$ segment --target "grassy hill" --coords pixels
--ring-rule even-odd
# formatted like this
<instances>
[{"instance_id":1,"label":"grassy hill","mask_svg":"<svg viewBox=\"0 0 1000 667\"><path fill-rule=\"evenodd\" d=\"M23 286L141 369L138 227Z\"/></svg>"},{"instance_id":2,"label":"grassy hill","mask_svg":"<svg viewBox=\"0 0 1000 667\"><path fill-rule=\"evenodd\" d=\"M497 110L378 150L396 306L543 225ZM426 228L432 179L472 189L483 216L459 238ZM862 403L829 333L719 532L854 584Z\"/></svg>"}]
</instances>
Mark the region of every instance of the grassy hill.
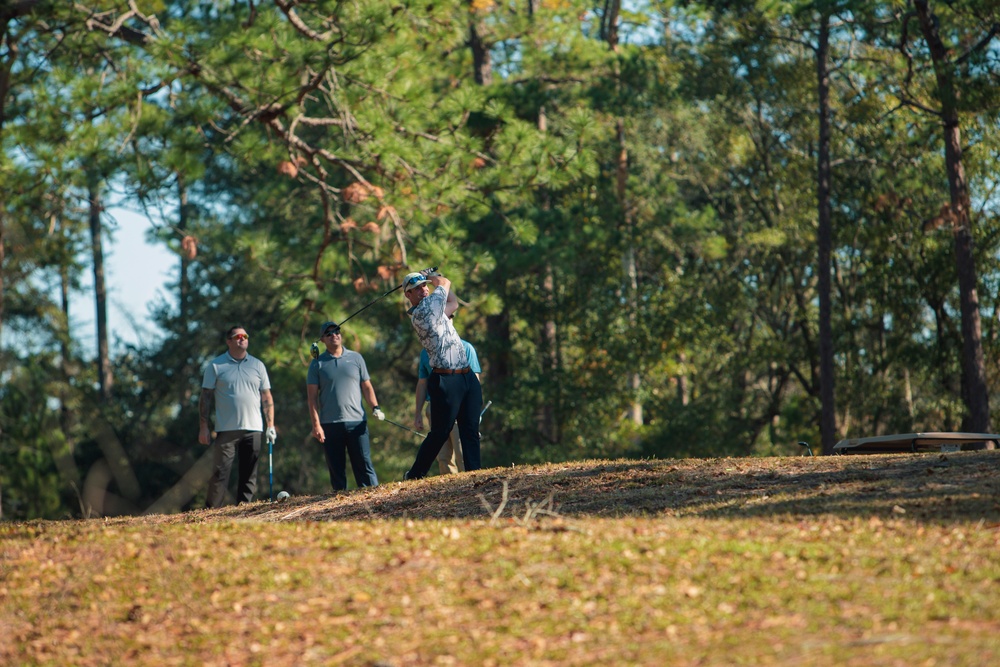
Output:
<instances>
[{"instance_id":1,"label":"grassy hill","mask_svg":"<svg viewBox=\"0 0 1000 667\"><path fill-rule=\"evenodd\" d=\"M582 462L502 469L381 486L377 489L165 516L0 525L0 664L356 665L394 667L413 665L980 665L1000 663L1000 452L968 452L944 455Z\"/></svg>"}]
</instances>

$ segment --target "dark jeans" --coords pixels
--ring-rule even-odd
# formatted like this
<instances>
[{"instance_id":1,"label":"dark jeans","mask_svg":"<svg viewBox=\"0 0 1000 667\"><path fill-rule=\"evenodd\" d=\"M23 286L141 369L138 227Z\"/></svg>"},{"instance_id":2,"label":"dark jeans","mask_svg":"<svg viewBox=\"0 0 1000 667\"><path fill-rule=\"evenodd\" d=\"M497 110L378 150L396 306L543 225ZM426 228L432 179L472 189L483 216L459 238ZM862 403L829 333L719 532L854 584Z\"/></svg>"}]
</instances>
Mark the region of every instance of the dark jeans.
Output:
<instances>
[{"instance_id":1,"label":"dark jeans","mask_svg":"<svg viewBox=\"0 0 1000 667\"><path fill-rule=\"evenodd\" d=\"M324 451L332 487L335 491L347 489L347 483L345 461L345 451L350 460L357 487L371 487L378 486L378 479L371 460L367 421L362 421L327 423L321 424L325 434Z\"/></svg>"},{"instance_id":2,"label":"dark jeans","mask_svg":"<svg viewBox=\"0 0 1000 667\"><path fill-rule=\"evenodd\" d=\"M236 499L236 504L252 501L256 488L257 472L262 436L260 431L239 430L217 433L214 444L213 471L210 478L206 505L210 508L222 507L225 499L234 457L238 456L238 485Z\"/></svg>"},{"instance_id":3,"label":"dark jeans","mask_svg":"<svg viewBox=\"0 0 1000 667\"><path fill-rule=\"evenodd\" d=\"M431 374L426 388L430 397L431 420L430 431L420 446L414 464L406 475L407 480L425 477L457 420L457 422L466 472L481 469L479 418L482 407L482 388L474 372L464 374L448 375Z\"/></svg>"}]
</instances>

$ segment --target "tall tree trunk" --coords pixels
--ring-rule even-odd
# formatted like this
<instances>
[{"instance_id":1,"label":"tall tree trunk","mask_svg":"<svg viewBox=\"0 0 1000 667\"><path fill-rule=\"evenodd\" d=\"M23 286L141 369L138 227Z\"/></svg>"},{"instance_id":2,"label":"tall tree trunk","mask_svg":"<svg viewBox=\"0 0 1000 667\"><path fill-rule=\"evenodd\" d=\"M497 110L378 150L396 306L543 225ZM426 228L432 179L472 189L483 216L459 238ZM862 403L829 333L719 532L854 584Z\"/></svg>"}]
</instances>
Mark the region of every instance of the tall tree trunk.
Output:
<instances>
[{"instance_id":1,"label":"tall tree trunk","mask_svg":"<svg viewBox=\"0 0 1000 667\"><path fill-rule=\"evenodd\" d=\"M830 145L831 139L828 57L830 19L828 15L823 15L820 20L818 47L816 52L819 114L818 174L818 267L820 383L821 418L820 422L822 451L826 455L833 455L836 442L835 374L832 323L831 258L832 246Z\"/></svg>"},{"instance_id":2,"label":"tall tree trunk","mask_svg":"<svg viewBox=\"0 0 1000 667\"><path fill-rule=\"evenodd\" d=\"M7 119L6 106L10 89L10 82L11 70L19 55L18 41L10 35L10 28L11 22L15 16L5 16L0 28L0 38L5 44L5 56L0 65L0 139L3 138ZM5 290L4 277L6 269L5 258L5 237L6 219L1 206L0 208L0 343L2 343L2 336L5 312ZM0 364L0 371L4 370Z\"/></svg>"},{"instance_id":3,"label":"tall tree trunk","mask_svg":"<svg viewBox=\"0 0 1000 667\"><path fill-rule=\"evenodd\" d=\"M191 261L186 247L182 247L180 255L178 290L179 316L179 324L182 340L188 340L190 324L190 285L189 268ZM191 209L189 194L183 174L176 172L177 179L178 195L180 204L177 228L183 238L187 234ZM180 393L180 405L188 405L192 395L192 388L190 383L183 383ZM190 358L186 356L186 362L190 363Z\"/></svg>"},{"instance_id":4,"label":"tall tree trunk","mask_svg":"<svg viewBox=\"0 0 1000 667\"><path fill-rule=\"evenodd\" d=\"M488 338L493 347L493 353L490 358L489 379L491 386L503 386L510 376L510 335L509 314L506 306L500 314L487 316L486 323ZM506 282L499 286L501 290L501 298L505 298Z\"/></svg>"},{"instance_id":5,"label":"tall tree trunk","mask_svg":"<svg viewBox=\"0 0 1000 667\"><path fill-rule=\"evenodd\" d=\"M504 303L503 310L499 314L487 316L486 320L488 336L493 352L490 359L489 372L489 383L495 387L504 387L510 376L510 351L512 346L510 340L510 319L506 296L507 283L500 270L499 280L494 283ZM471 1L467 0L470 13L468 45L473 55L473 77L478 85L489 85L492 81L492 65L490 53L491 44L483 40L481 29L476 19L475 12Z\"/></svg>"},{"instance_id":6,"label":"tall tree trunk","mask_svg":"<svg viewBox=\"0 0 1000 667\"><path fill-rule=\"evenodd\" d=\"M6 270L5 257L5 217L2 211L0 211L0 352L2 348L5 300L5 292L4 275ZM0 371L4 370L1 362L0 364Z\"/></svg>"},{"instance_id":7,"label":"tall tree trunk","mask_svg":"<svg viewBox=\"0 0 1000 667\"><path fill-rule=\"evenodd\" d=\"M101 216L102 208L99 183L95 177L90 177L88 186L89 206L89 213L96 307L97 335L97 350L98 354L97 365L101 399L105 403L110 401L113 385L113 378L109 352L107 316L107 301L103 251Z\"/></svg>"},{"instance_id":8,"label":"tall tree trunk","mask_svg":"<svg viewBox=\"0 0 1000 667\"><path fill-rule=\"evenodd\" d=\"M963 343L962 360L962 396L968 411L967 419L963 429L976 432L990 432L989 400L981 335L981 324L970 213L970 199L964 170L958 105L960 90L954 79L954 64L949 57L949 50L942 41L937 24L937 20L930 8L928 0L914 0L917 16L934 65L937 87L937 93L944 132L946 165L950 192L950 210L955 241L955 256L958 275Z\"/></svg>"},{"instance_id":9,"label":"tall tree trunk","mask_svg":"<svg viewBox=\"0 0 1000 667\"><path fill-rule=\"evenodd\" d=\"M69 486L79 493L80 487L80 476L74 456L75 450L75 436L79 411L72 405L75 397L71 379L77 374L77 366L72 357L68 324L70 320L70 298L71 290L69 268L64 261L60 266L60 291L62 319L59 325L61 333L59 337L60 346L62 383L58 390L60 406L59 422L63 437L62 444L56 439L52 439L52 449L53 459L64 485Z\"/></svg>"},{"instance_id":10,"label":"tall tree trunk","mask_svg":"<svg viewBox=\"0 0 1000 667\"><path fill-rule=\"evenodd\" d=\"M0 66L0 139L4 137L5 123L7 117L6 108L10 86L10 76L12 68L19 54L17 40L10 38L10 23L14 16L6 16L0 26L0 36L5 44L5 57ZM0 374L5 370L3 362L3 327L5 315L5 289L4 276L6 271L5 252L5 240L6 218L0 206ZM0 520L3 520L3 504L2 474L0 474ZM2 427L0 427L0 436L2 436Z\"/></svg>"},{"instance_id":11,"label":"tall tree trunk","mask_svg":"<svg viewBox=\"0 0 1000 667\"><path fill-rule=\"evenodd\" d=\"M625 236L625 250L623 259L626 299L630 328L633 332L638 324L638 285L634 238L633 220L627 195L628 163L628 148L626 138L624 118L618 117L616 127L618 150L616 184L617 195L622 214L622 226ZM606 0L601 30L603 36L611 50L617 54L619 45L619 25L621 6L620 0ZM628 382L632 402L628 410L629 417L634 424L643 425L643 407L638 395L641 385L641 376L637 368L629 375ZM621 83L620 63L615 64L616 87L620 93Z\"/></svg>"},{"instance_id":12,"label":"tall tree trunk","mask_svg":"<svg viewBox=\"0 0 1000 667\"><path fill-rule=\"evenodd\" d=\"M551 263L547 262L542 268L541 287L545 306L546 316L542 330L542 343L541 347L543 372L550 376L558 372L559 363L558 330L554 316L555 310L555 272ZM554 444L559 442L559 425L557 417L557 405L560 398L559 392L552 392L547 399L540 404L539 427L545 439ZM547 133L547 118L544 105L539 107L537 126L540 133ZM544 187L539 194L540 200L540 208L544 211L549 211L551 207L550 194Z\"/></svg>"},{"instance_id":13,"label":"tall tree trunk","mask_svg":"<svg viewBox=\"0 0 1000 667\"><path fill-rule=\"evenodd\" d=\"M60 389L60 425L70 453L72 453L74 446L72 439L74 413L68 404L70 389L70 381L73 374L71 369L72 363L68 334L64 333L59 336L60 343L61 367L63 383ZM61 330L67 333L70 320L69 311L70 296L69 271L67 266L64 262L60 267L60 287L61 307L63 318L61 325L66 328Z\"/></svg>"},{"instance_id":14,"label":"tall tree trunk","mask_svg":"<svg viewBox=\"0 0 1000 667\"><path fill-rule=\"evenodd\" d=\"M686 368L687 356L685 352L681 352L676 355L676 359L678 366L681 370L676 376L677 390L677 400L683 406L689 405L690 399L690 391L688 374Z\"/></svg>"},{"instance_id":15,"label":"tall tree trunk","mask_svg":"<svg viewBox=\"0 0 1000 667\"><path fill-rule=\"evenodd\" d=\"M468 47L469 45L473 57L474 79L478 85L490 85L492 81L492 63L490 49L492 45L483 39L484 29L476 17L477 10L469 0L468 5L470 14Z\"/></svg>"},{"instance_id":16,"label":"tall tree trunk","mask_svg":"<svg viewBox=\"0 0 1000 667\"><path fill-rule=\"evenodd\" d=\"M180 257L179 294L179 313L181 329L186 340L188 326L190 289L188 271L190 261L186 253L186 249L182 249ZM177 179L178 194L180 203L178 223L177 227L182 236L187 234L190 209L189 196L183 174L177 172Z\"/></svg>"}]
</instances>

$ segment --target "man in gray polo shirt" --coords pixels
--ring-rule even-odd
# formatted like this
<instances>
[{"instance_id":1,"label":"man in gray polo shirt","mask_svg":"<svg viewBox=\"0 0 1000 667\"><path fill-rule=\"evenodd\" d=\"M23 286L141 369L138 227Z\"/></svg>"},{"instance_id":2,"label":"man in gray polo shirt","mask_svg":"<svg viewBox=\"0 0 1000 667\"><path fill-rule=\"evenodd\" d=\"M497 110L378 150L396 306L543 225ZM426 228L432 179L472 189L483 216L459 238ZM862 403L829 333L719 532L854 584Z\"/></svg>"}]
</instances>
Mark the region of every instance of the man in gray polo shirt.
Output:
<instances>
[{"instance_id":1,"label":"man in gray polo shirt","mask_svg":"<svg viewBox=\"0 0 1000 667\"><path fill-rule=\"evenodd\" d=\"M312 423L312 435L323 445L333 491L347 490L345 452L349 457L357 487L373 487L379 484L371 459L369 435L362 400L362 394L372 408L372 414L381 421L386 417L379 407L364 359L361 354L344 348L340 327L333 321L322 324L320 337L326 348L325 352L312 361L307 373L307 394L309 411Z\"/></svg>"},{"instance_id":2,"label":"man in gray polo shirt","mask_svg":"<svg viewBox=\"0 0 1000 667\"><path fill-rule=\"evenodd\" d=\"M252 502L256 486L262 432L266 428L266 440L273 443L276 439L274 424L274 409L269 378L263 362L247 353L249 338L244 326L233 326L226 334L227 352L213 359L205 368L199 405L200 421L199 442L204 445L212 444L209 420L210 404L215 396L215 443L213 470L208 489L207 506L213 508L223 505L234 458L239 457L237 503Z\"/></svg>"},{"instance_id":3,"label":"man in gray polo shirt","mask_svg":"<svg viewBox=\"0 0 1000 667\"><path fill-rule=\"evenodd\" d=\"M478 419L482 408L482 389L476 373L472 372L468 356L451 319L458 306L457 298L451 288L451 282L443 276L421 272L408 274L403 281L404 295L412 306L409 310L412 325L429 358L431 373L427 383L427 392L431 400L431 418L430 431L421 444L413 464L404 475L404 479L417 479L425 477L457 420L465 469L472 472L481 468L479 425ZM427 284L434 286L432 292Z\"/></svg>"}]
</instances>

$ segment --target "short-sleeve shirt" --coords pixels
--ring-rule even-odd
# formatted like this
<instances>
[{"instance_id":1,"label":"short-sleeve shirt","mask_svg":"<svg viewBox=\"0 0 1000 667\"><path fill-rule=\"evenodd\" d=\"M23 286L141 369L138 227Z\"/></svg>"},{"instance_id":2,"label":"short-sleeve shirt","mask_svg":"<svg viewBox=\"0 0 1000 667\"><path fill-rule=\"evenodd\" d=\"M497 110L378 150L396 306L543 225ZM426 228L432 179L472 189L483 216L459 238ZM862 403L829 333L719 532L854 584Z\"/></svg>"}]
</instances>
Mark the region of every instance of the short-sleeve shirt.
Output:
<instances>
[{"instance_id":1,"label":"short-sleeve shirt","mask_svg":"<svg viewBox=\"0 0 1000 667\"><path fill-rule=\"evenodd\" d=\"M214 390L215 404L215 431L220 432L242 430L263 431L263 420L261 410L261 391L269 391L271 387L266 369L262 361L248 354L241 360L235 359L226 351L209 362L204 371L202 388Z\"/></svg>"},{"instance_id":2,"label":"short-sleeve shirt","mask_svg":"<svg viewBox=\"0 0 1000 667\"><path fill-rule=\"evenodd\" d=\"M348 422L358 422L366 419L362 403L361 383L370 379L365 361L361 354L344 348L340 357L335 357L329 352L325 352L311 362L307 375L307 385L318 385L317 398L321 424Z\"/></svg>"},{"instance_id":3,"label":"short-sleeve shirt","mask_svg":"<svg viewBox=\"0 0 1000 667\"><path fill-rule=\"evenodd\" d=\"M412 323L423 348L427 351L431 367L445 369L458 370L469 366L469 362L462 342L451 320L444 312L447 299L447 291L443 286L439 286L416 306L409 310Z\"/></svg>"},{"instance_id":4,"label":"short-sleeve shirt","mask_svg":"<svg viewBox=\"0 0 1000 667\"><path fill-rule=\"evenodd\" d=\"M465 350L471 371L478 374L482 372L481 367L476 350L470 343L462 339L461 341ZM418 368L418 379L425 379L429 378L432 372L427 351L422 348Z\"/></svg>"}]
</instances>

